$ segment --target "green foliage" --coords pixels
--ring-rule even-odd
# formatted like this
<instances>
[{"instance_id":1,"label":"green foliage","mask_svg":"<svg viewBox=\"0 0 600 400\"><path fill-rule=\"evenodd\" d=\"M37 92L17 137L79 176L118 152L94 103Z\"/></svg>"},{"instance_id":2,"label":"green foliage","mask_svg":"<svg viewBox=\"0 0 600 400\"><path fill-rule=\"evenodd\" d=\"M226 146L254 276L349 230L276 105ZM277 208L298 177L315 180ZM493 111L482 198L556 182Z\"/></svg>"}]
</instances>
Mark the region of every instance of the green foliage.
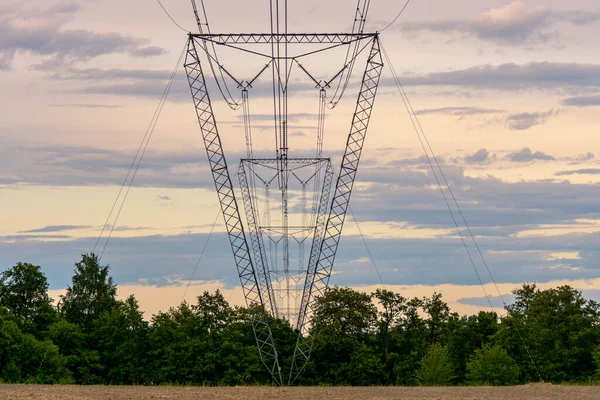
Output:
<instances>
[{"instance_id":1,"label":"green foliage","mask_svg":"<svg viewBox=\"0 0 600 400\"><path fill-rule=\"evenodd\" d=\"M580 292L568 286L545 290L540 290L534 285L525 285L513 292L516 297L515 303L508 308L509 314L503 321L498 337L499 342L516 360L523 370L525 381L539 381L538 372L533 368L530 357L534 360L540 375L547 381L558 383L571 380L575 377L584 380L594 375L595 367L592 354L595 347L600 344L600 308L597 302L585 300Z\"/></svg>"},{"instance_id":2,"label":"green foliage","mask_svg":"<svg viewBox=\"0 0 600 400\"><path fill-rule=\"evenodd\" d=\"M316 327L327 330L327 333L338 337L349 336L363 336L371 332L375 326L377 315L377 310L371 299L370 295L356 291L350 288L342 288L335 286L328 289L324 296L317 299L314 311L313 323Z\"/></svg>"},{"instance_id":3,"label":"green foliage","mask_svg":"<svg viewBox=\"0 0 600 400\"><path fill-rule=\"evenodd\" d=\"M47 292L48 286L47 280L40 267L27 263L17 263L15 266L5 271L0 274L0 307L4 307L10 313L17 323L23 332L41 335L57 317L56 312L52 306L52 299L50 299Z\"/></svg>"},{"instance_id":4,"label":"green foliage","mask_svg":"<svg viewBox=\"0 0 600 400\"><path fill-rule=\"evenodd\" d=\"M100 266L98 256L93 254L84 254L81 261L75 264L75 273L72 279L72 286L68 287L64 296L61 296L61 310L67 321L74 323L85 328L89 328L93 321L100 317L103 312L110 312L117 307L116 292L116 287L113 282L112 277L109 276L109 266Z\"/></svg>"},{"instance_id":5,"label":"green foliage","mask_svg":"<svg viewBox=\"0 0 600 400\"><path fill-rule=\"evenodd\" d=\"M21 383L21 372L19 368L14 361L11 360L2 370L2 379L7 383Z\"/></svg>"},{"instance_id":6,"label":"green foliage","mask_svg":"<svg viewBox=\"0 0 600 400\"><path fill-rule=\"evenodd\" d=\"M446 386L450 384L453 378L453 368L448 351L448 348L438 343L434 343L428 347L426 355L421 359L419 367L416 374L416 380L420 386Z\"/></svg>"},{"instance_id":7,"label":"green foliage","mask_svg":"<svg viewBox=\"0 0 600 400\"><path fill-rule=\"evenodd\" d=\"M592 353L592 356L594 360L595 370L593 377L592 377L594 381L600 382L600 345L598 345L594 350Z\"/></svg>"},{"instance_id":8,"label":"green foliage","mask_svg":"<svg viewBox=\"0 0 600 400\"><path fill-rule=\"evenodd\" d=\"M545 380L591 383L600 379L600 305L583 298L580 292L567 286L542 291L530 284L514 291L516 300L501 321L495 313L486 312L465 316L453 313L439 294L421 298L405 298L401 294L381 289L370 295L348 288L333 287L315 302L311 331L315 340L310 361L296 383L304 385L380 385L384 384L421 385L478 384L497 385L539 381L531 357ZM49 296L46 278L38 266L20 263L0 274L0 382L101 384L240 385L267 385L273 383L259 356L251 323L252 318L263 310L259 307L231 307L220 292L205 292L190 304L185 302L145 320L134 296L120 301L108 266L102 266L95 254L85 254L75 267L72 283L55 309ZM298 334L286 320L269 317L283 375L287 375Z\"/></svg>"},{"instance_id":9,"label":"green foliage","mask_svg":"<svg viewBox=\"0 0 600 400\"><path fill-rule=\"evenodd\" d=\"M484 344L481 349L477 349L467 364L467 382L472 385L491 385L495 386L512 385L518 383L519 370L513 359L508 354L504 349L496 345Z\"/></svg>"}]
</instances>

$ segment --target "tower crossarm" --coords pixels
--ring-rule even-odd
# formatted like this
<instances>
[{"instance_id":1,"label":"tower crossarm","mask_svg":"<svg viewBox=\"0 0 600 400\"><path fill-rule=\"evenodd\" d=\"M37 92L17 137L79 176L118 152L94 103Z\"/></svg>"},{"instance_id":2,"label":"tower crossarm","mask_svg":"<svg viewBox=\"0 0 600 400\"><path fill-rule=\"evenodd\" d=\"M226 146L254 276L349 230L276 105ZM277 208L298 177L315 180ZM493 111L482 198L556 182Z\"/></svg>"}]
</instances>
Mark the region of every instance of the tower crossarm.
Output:
<instances>
[{"instance_id":1,"label":"tower crossarm","mask_svg":"<svg viewBox=\"0 0 600 400\"><path fill-rule=\"evenodd\" d=\"M219 44L268 44L277 43L300 44L348 44L353 42L375 37L378 33L278 33L271 34L269 33L251 33L247 34L241 33L237 34L228 33L224 34L190 34L191 37Z\"/></svg>"}]
</instances>

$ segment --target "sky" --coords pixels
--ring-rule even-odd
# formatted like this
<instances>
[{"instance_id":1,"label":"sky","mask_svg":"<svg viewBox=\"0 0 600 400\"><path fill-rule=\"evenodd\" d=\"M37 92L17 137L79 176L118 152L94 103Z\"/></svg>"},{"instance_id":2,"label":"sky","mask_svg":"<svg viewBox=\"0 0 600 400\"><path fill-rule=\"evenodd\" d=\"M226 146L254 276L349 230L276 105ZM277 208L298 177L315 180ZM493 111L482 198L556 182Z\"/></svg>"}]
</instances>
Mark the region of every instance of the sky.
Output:
<instances>
[{"instance_id":1,"label":"sky","mask_svg":"<svg viewBox=\"0 0 600 400\"><path fill-rule=\"evenodd\" d=\"M528 281L545 288L569 284L600 300L600 141L596 138L600 97L600 10L597 1L413 0L395 24L380 34L382 44L405 89L491 273L486 268L457 213L458 220L475 264L473 268L422 150L386 61L351 203L331 282L367 291L383 286L410 296L424 296L440 290L453 309L465 314L489 307L485 295L490 294L494 307L501 306L500 294L510 302L510 291ZM109 264L121 296L135 294L147 316L193 298L205 290L220 288L235 305L243 302L233 258L224 228L183 68L175 65L188 39L154 1L1 1L0 10L0 271L22 261L42 266L55 297L69 285L76 261L93 249L174 67L179 69L140 168L103 255L102 264ZM318 93L303 74L294 73L290 93L290 156L309 154L315 146ZM354 1L289 1L289 30L299 32L340 32L352 29ZM212 32L268 32L268 1L205 2ZM339 166L362 73L357 66L346 95L337 108L326 113L324 154ZM236 165L245 152L242 113L227 108L209 74L208 84L229 165ZM261 77L250 91L256 154L273 155L269 81ZM219 48L222 62L232 74L248 80L265 64L262 59ZM404 5L397 1L372 0L365 31L381 31ZM343 64L343 50L320 57L307 57L304 66L321 79L332 76ZM194 31L194 19L188 0L161 0L173 19L187 31ZM195 266L209 237L197 270Z\"/></svg>"}]
</instances>

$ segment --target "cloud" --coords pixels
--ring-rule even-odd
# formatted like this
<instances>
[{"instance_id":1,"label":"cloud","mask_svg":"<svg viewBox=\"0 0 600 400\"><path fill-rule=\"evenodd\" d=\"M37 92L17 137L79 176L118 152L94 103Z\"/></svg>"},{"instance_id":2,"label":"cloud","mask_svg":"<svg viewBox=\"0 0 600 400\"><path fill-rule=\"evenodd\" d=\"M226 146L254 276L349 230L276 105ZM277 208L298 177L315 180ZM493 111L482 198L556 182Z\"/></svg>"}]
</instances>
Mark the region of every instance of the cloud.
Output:
<instances>
[{"instance_id":1,"label":"cloud","mask_svg":"<svg viewBox=\"0 0 600 400\"><path fill-rule=\"evenodd\" d=\"M54 6L44 10L26 9L19 13L6 12L0 15L0 63L0 69L9 70L16 54L22 52L51 57L56 61L76 61L90 59L101 55L117 53L126 54L135 57L148 57L162 54L166 51L160 47L148 45L150 40L111 32L97 33L80 29L68 29L63 26L71 20L80 7L74 3L68 3L64 5Z\"/></svg>"},{"instance_id":2,"label":"cloud","mask_svg":"<svg viewBox=\"0 0 600 400\"><path fill-rule=\"evenodd\" d=\"M507 129L514 130L526 130L531 128L537 125L544 124L548 118L552 116L557 115L558 111L551 110L547 112L537 112L525 113L513 114L507 117L505 125Z\"/></svg>"},{"instance_id":3,"label":"cloud","mask_svg":"<svg viewBox=\"0 0 600 400\"><path fill-rule=\"evenodd\" d=\"M518 151L508 154L505 158L511 161L516 162L528 162L538 160L554 160L556 159L552 156L539 151L537 151L534 153L528 148L524 148Z\"/></svg>"},{"instance_id":4,"label":"cloud","mask_svg":"<svg viewBox=\"0 0 600 400\"><path fill-rule=\"evenodd\" d=\"M429 109L425 109L416 111L416 115L423 115L438 114L456 116L462 117L467 116L500 113L504 110L494 109L490 109L475 107L445 107L443 108Z\"/></svg>"},{"instance_id":5,"label":"cloud","mask_svg":"<svg viewBox=\"0 0 600 400\"><path fill-rule=\"evenodd\" d=\"M78 104L50 104L50 107L55 107L59 108L63 107L70 108L93 108L91 109L100 108L120 108L124 107L122 105L108 104L90 104L80 103Z\"/></svg>"},{"instance_id":6,"label":"cloud","mask_svg":"<svg viewBox=\"0 0 600 400\"><path fill-rule=\"evenodd\" d=\"M72 230L78 230L82 229L91 228L91 225L54 225L52 226L47 226L39 228L23 231L20 233L37 233L52 232L56 232Z\"/></svg>"},{"instance_id":7,"label":"cloud","mask_svg":"<svg viewBox=\"0 0 600 400\"><path fill-rule=\"evenodd\" d=\"M133 80L138 81L142 80L151 81L167 81L171 75L171 71L163 70L151 70L133 69L129 70L117 68L108 69L92 68L81 68L70 66L65 66L49 75L49 79L62 80L100 81L112 81ZM37 69L42 70L46 69L44 65L39 65Z\"/></svg>"},{"instance_id":8,"label":"cloud","mask_svg":"<svg viewBox=\"0 0 600 400\"><path fill-rule=\"evenodd\" d=\"M589 175L599 175L600 173L600 169L590 168L586 169L570 170L557 172L553 175L558 176L580 175L586 174Z\"/></svg>"},{"instance_id":9,"label":"cloud","mask_svg":"<svg viewBox=\"0 0 600 400\"><path fill-rule=\"evenodd\" d=\"M309 120L314 120L319 115L312 113L288 113L288 121L292 121ZM251 121L273 121L273 114L251 114ZM240 121L243 121L243 115L237 116Z\"/></svg>"},{"instance_id":10,"label":"cloud","mask_svg":"<svg viewBox=\"0 0 600 400\"><path fill-rule=\"evenodd\" d=\"M504 6L483 12L473 18L461 19L443 19L428 21L403 23L400 29L406 32L413 32L428 31L442 33L459 33L466 37L473 37L480 40L508 46L523 44L533 44L546 43L557 38L555 26L556 22L567 22L572 24L581 25L592 23L600 19L600 13L581 10L559 12L555 12L547 8L529 8L524 1L514 1Z\"/></svg>"},{"instance_id":11,"label":"cloud","mask_svg":"<svg viewBox=\"0 0 600 400\"><path fill-rule=\"evenodd\" d=\"M594 95L592 96L579 96L567 98L561 101L561 105L562 104L566 106L583 107L596 106L600 106L600 95Z\"/></svg>"},{"instance_id":12,"label":"cloud","mask_svg":"<svg viewBox=\"0 0 600 400\"><path fill-rule=\"evenodd\" d=\"M4 236L0 236L0 244L4 242L5 243L11 243L17 241L45 241L50 239L57 240L62 240L73 239L73 237L68 235L8 235Z\"/></svg>"},{"instance_id":13,"label":"cloud","mask_svg":"<svg viewBox=\"0 0 600 400\"><path fill-rule=\"evenodd\" d=\"M490 303L494 308L503 309L507 305L513 304L515 300L515 296L509 293L507 293L500 296L495 296L489 295L486 297L476 297L462 298L458 300L458 303L468 305L472 305L482 307L490 307Z\"/></svg>"},{"instance_id":14,"label":"cloud","mask_svg":"<svg viewBox=\"0 0 600 400\"><path fill-rule=\"evenodd\" d=\"M470 155L465 156L464 159L467 164L480 164L485 162L488 161L489 153L487 149L483 148L481 149L480 149L476 152Z\"/></svg>"},{"instance_id":15,"label":"cloud","mask_svg":"<svg viewBox=\"0 0 600 400\"><path fill-rule=\"evenodd\" d=\"M588 153L578 155L578 156L569 159L570 161L574 161L575 163L579 162L583 162L591 160L595 158L595 156L593 153L589 152L586 152Z\"/></svg>"},{"instance_id":16,"label":"cloud","mask_svg":"<svg viewBox=\"0 0 600 400\"><path fill-rule=\"evenodd\" d=\"M588 90L600 88L600 65L594 64L564 63L554 62L531 62L523 65L508 63L497 65L482 65L459 70L444 72L435 72L419 76L407 76L400 79L405 86L458 86L482 89L509 90L509 91L530 89L562 91L571 90ZM386 86L396 85L392 80L386 78L381 83Z\"/></svg>"}]
</instances>

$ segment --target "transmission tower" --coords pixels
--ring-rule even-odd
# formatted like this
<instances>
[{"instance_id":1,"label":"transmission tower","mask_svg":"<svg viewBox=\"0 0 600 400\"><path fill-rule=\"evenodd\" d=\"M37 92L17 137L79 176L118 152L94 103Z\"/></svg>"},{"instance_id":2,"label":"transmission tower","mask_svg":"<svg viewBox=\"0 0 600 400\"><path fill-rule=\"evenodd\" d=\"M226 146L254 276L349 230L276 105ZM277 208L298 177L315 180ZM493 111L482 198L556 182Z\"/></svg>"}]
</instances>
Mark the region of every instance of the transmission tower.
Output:
<instances>
[{"instance_id":1,"label":"transmission tower","mask_svg":"<svg viewBox=\"0 0 600 400\"><path fill-rule=\"evenodd\" d=\"M328 286L367 131L383 65L378 33L363 33L370 0L358 0L352 31L348 33L288 33L287 1L271 0L270 5L270 33L230 34L211 33L203 2L199 10L192 0L199 33L189 34L185 68L226 228L245 299L252 312L252 325L262 361L278 385L292 384L307 365L314 339L311 323L316 297L323 295ZM295 157L289 142L288 90L293 70L318 91L318 113L314 156ZM360 54L366 54L367 58L340 168L336 178L330 157L323 157L323 140L326 110L336 108L350 82L355 64ZM243 112L246 154L241 160L237 172L229 170L206 83L205 69L206 64L227 106ZM253 87L269 74L272 88L273 108L274 152L272 157L257 157L253 149L249 100ZM283 374L269 322L270 316L285 319L298 330L298 337L288 375ZM263 57L267 63L247 80L237 78L221 63L217 49L225 47L239 50L242 57ZM319 79L301 63L308 57L317 57L335 48L345 48L345 58L340 60L340 69L330 77ZM236 173L240 184L237 194L232 181L232 173ZM240 92L238 101L232 94ZM200 53L207 58L201 63Z\"/></svg>"}]
</instances>

